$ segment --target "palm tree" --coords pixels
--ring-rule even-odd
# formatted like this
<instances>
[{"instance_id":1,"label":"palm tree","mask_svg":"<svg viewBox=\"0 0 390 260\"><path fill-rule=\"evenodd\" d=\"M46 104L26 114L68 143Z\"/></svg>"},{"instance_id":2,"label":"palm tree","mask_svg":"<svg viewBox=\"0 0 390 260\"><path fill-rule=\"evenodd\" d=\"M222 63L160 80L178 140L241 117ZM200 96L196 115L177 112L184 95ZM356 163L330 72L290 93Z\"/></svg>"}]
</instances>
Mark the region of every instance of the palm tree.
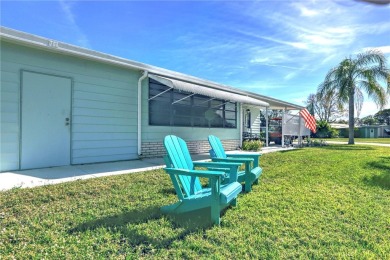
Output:
<instances>
[{"instance_id":1,"label":"palm tree","mask_svg":"<svg viewBox=\"0 0 390 260\"><path fill-rule=\"evenodd\" d=\"M361 106L363 99L363 91L367 93L368 97L374 100L377 105L382 109L388 102L387 96L390 92L390 72L386 65L386 58L381 52L372 50L357 55L356 58L346 58L336 67L331 69L327 74L323 83L319 84L318 91L319 96L326 96L329 92L333 91L337 93L338 102L342 104L348 104L349 112L349 139L348 144L354 144L354 125L355 105ZM386 91L386 87L380 86L383 82L387 85L387 94Z\"/></svg>"}]
</instances>

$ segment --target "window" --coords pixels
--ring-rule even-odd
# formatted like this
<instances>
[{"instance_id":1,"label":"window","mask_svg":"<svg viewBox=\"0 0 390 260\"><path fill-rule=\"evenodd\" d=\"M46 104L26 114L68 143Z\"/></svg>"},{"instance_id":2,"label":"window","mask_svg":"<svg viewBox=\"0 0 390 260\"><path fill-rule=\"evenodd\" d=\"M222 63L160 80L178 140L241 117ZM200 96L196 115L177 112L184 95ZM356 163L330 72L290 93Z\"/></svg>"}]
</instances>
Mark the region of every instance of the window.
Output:
<instances>
[{"instance_id":1,"label":"window","mask_svg":"<svg viewBox=\"0 0 390 260\"><path fill-rule=\"evenodd\" d=\"M237 128L237 104L232 102L191 93L171 88L152 79L149 79L149 125L164 126L179 126L202 127L225 128Z\"/></svg>"}]
</instances>

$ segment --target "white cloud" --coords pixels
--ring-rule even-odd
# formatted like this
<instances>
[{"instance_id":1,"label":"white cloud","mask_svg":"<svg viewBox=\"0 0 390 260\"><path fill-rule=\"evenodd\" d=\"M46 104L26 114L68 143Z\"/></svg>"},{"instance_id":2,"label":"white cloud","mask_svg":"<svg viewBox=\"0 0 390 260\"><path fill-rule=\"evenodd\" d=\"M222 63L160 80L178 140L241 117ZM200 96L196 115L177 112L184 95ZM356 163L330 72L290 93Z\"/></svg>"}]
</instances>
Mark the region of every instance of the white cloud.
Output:
<instances>
[{"instance_id":1,"label":"white cloud","mask_svg":"<svg viewBox=\"0 0 390 260\"><path fill-rule=\"evenodd\" d=\"M293 6L300 11L300 16L307 17L312 17L320 15L321 13L320 11L312 9L310 9L300 3L294 3Z\"/></svg>"},{"instance_id":2,"label":"white cloud","mask_svg":"<svg viewBox=\"0 0 390 260\"><path fill-rule=\"evenodd\" d=\"M263 57L265 58L259 57L258 58L254 58L250 60L250 63L262 63L269 62L270 60L270 58L268 57Z\"/></svg>"},{"instance_id":3,"label":"white cloud","mask_svg":"<svg viewBox=\"0 0 390 260\"><path fill-rule=\"evenodd\" d=\"M264 94L264 91L272 90L273 91L280 89L288 88L288 86L278 83L273 82L269 80L263 80L261 81L245 81L234 84L234 86L240 89L244 89L246 90L256 92L254 93Z\"/></svg>"},{"instance_id":4,"label":"white cloud","mask_svg":"<svg viewBox=\"0 0 390 260\"><path fill-rule=\"evenodd\" d=\"M289 73L285 76L284 77L285 80L288 80L294 78L296 76L297 76L298 73L296 72L292 72L290 73Z\"/></svg>"},{"instance_id":5,"label":"white cloud","mask_svg":"<svg viewBox=\"0 0 390 260\"><path fill-rule=\"evenodd\" d=\"M308 47L306 43L297 41L295 42L283 40L271 37L261 36L260 38L277 43L290 46L299 49L308 49Z\"/></svg>"},{"instance_id":6,"label":"white cloud","mask_svg":"<svg viewBox=\"0 0 390 260\"><path fill-rule=\"evenodd\" d=\"M89 41L87 37L82 31L78 25L76 21L75 17L72 11L72 7L75 2L71 2L64 0L59 0L59 3L63 12L64 12L66 20L67 20L70 26L70 28L78 37L77 41L79 45L83 46L81 47L91 48Z\"/></svg>"}]
</instances>

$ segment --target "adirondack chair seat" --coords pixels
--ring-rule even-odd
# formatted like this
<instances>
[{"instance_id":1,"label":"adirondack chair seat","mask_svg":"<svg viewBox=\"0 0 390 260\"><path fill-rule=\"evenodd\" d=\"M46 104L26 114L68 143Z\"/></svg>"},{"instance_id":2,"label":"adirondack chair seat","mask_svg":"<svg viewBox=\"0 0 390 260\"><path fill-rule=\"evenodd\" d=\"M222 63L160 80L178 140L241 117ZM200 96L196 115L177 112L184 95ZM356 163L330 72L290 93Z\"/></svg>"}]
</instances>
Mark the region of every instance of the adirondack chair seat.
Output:
<instances>
[{"instance_id":1,"label":"adirondack chair seat","mask_svg":"<svg viewBox=\"0 0 390 260\"><path fill-rule=\"evenodd\" d=\"M212 161L219 162L234 162L241 163L245 164L245 170L237 172L237 181L241 183L245 181L245 191L247 192L251 191L251 185L252 183L257 184L258 180L262 173L262 168L259 166L255 167L251 169L251 163L255 162L254 161L253 158L232 158L226 157L228 158L212 158L211 157ZM210 170L219 171L223 171L227 174L223 178L222 183L225 183L229 182L229 169L225 168L217 168L211 167L213 168L207 168ZM255 155L258 159L259 157L258 153Z\"/></svg>"},{"instance_id":2,"label":"adirondack chair seat","mask_svg":"<svg viewBox=\"0 0 390 260\"><path fill-rule=\"evenodd\" d=\"M173 204L161 207L162 212L178 214L205 208L210 208L211 212L211 221L215 224L220 225L220 214L223 209L229 206L235 206L237 202L237 196L242 190L242 186L237 180L238 167L242 164L229 162L228 163L210 162L192 162L187 146L184 140L173 135L165 136L164 145L168 155L164 157L166 165L165 171L169 174L178 197L179 201ZM229 181L224 183L221 182L226 171L197 170L195 167L210 168L225 168L229 176ZM209 188L202 187L199 177L208 178L209 182Z\"/></svg>"},{"instance_id":3,"label":"adirondack chair seat","mask_svg":"<svg viewBox=\"0 0 390 260\"><path fill-rule=\"evenodd\" d=\"M212 188L203 188L200 190L194 192L194 194L189 195L181 194L185 196L178 196L180 197L179 201L173 204L161 207L161 211L165 213L183 213L209 207L213 210L219 212L230 205L235 206L237 197L242 191L242 187L240 183L235 181L230 183L225 184L221 184L218 192ZM214 217L215 224L219 224L220 220L219 217ZM207 171L202 171L203 173L200 177L205 177ZM215 202L215 196L219 196L218 202ZM169 174L170 169L165 168ZM172 181L174 177L170 173ZM220 176L224 173L218 172ZM217 214L215 211L213 214Z\"/></svg>"},{"instance_id":4,"label":"adirondack chair seat","mask_svg":"<svg viewBox=\"0 0 390 260\"><path fill-rule=\"evenodd\" d=\"M239 171L237 174L237 181L240 182L245 182L246 178L249 178L252 183L257 181L261 175L262 173L262 168L260 167L256 167L250 170L250 174L247 176L246 175L246 171ZM209 168L209 170L218 171L223 171L227 174L224 177L222 181L222 183L228 183L229 181L229 173L230 169L224 168L217 168L211 167L213 168Z\"/></svg>"},{"instance_id":5,"label":"adirondack chair seat","mask_svg":"<svg viewBox=\"0 0 390 260\"><path fill-rule=\"evenodd\" d=\"M262 173L262 168L260 167L256 167L252 169L251 172L251 176L253 180L253 182L259 181L258 180L259 178Z\"/></svg>"},{"instance_id":6,"label":"adirondack chair seat","mask_svg":"<svg viewBox=\"0 0 390 260\"><path fill-rule=\"evenodd\" d=\"M240 194L242 190L242 185L238 182L232 182L234 183L224 184L226 185L221 185L220 190L220 201L221 205L225 205L228 204ZM212 189L210 188L203 188L202 190L193 195L192 195L185 199L191 200L196 199L207 197L210 197L212 193Z\"/></svg>"},{"instance_id":7,"label":"adirondack chair seat","mask_svg":"<svg viewBox=\"0 0 390 260\"><path fill-rule=\"evenodd\" d=\"M256 153L246 153L226 154L222 145L222 143L218 137L211 135L207 138L212 149L209 150L212 161L219 162L235 162L245 164L245 170L237 173L239 182L245 182L245 192L250 192L252 188L252 184L257 184L259 178L262 173L262 169L259 165L259 160L262 154ZM208 168L211 170L218 170L218 168ZM227 177L225 181L229 181ZM219 170L225 170L220 168Z\"/></svg>"}]
</instances>

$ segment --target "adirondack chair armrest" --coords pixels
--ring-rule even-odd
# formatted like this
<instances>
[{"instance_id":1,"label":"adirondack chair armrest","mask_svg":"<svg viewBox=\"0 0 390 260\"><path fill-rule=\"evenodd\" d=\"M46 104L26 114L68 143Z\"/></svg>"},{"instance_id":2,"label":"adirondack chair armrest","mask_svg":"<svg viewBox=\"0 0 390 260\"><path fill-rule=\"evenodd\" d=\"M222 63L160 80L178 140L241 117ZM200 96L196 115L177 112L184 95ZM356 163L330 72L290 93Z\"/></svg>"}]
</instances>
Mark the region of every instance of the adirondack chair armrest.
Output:
<instances>
[{"instance_id":1,"label":"adirondack chair armrest","mask_svg":"<svg viewBox=\"0 0 390 260\"><path fill-rule=\"evenodd\" d=\"M227 158L252 158L254 163L254 167L258 167L259 165L259 158L260 158L262 154L256 153L241 153L237 154L227 154Z\"/></svg>"},{"instance_id":2,"label":"adirondack chair armrest","mask_svg":"<svg viewBox=\"0 0 390 260\"><path fill-rule=\"evenodd\" d=\"M206 167L223 168L227 168L231 169L233 168L237 168L241 166L241 163L229 162L221 163L223 162L193 162L194 166L197 167Z\"/></svg>"},{"instance_id":3,"label":"adirondack chair armrest","mask_svg":"<svg viewBox=\"0 0 390 260\"><path fill-rule=\"evenodd\" d=\"M255 160L252 158L211 158L213 162L230 162L241 163L252 162Z\"/></svg>"},{"instance_id":4,"label":"adirondack chair armrest","mask_svg":"<svg viewBox=\"0 0 390 260\"><path fill-rule=\"evenodd\" d=\"M261 157L262 154L258 153L239 153L231 154L230 153L226 154L227 157L242 158L253 158L254 160L260 157Z\"/></svg>"},{"instance_id":5,"label":"adirondack chair armrest","mask_svg":"<svg viewBox=\"0 0 390 260\"><path fill-rule=\"evenodd\" d=\"M198 170L188 170L184 169L168 168L164 168L165 171L170 174L183 175L195 177L215 178L221 177L226 173L222 171L218 171Z\"/></svg>"},{"instance_id":6,"label":"adirondack chair armrest","mask_svg":"<svg viewBox=\"0 0 390 260\"><path fill-rule=\"evenodd\" d=\"M229 169L229 176L230 174L229 182L232 182L237 181L238 175L238 169L242 164L243 163L224 162L193 162L195 168L196 167L216 168L225 168Z\"/></svg>"}]
</instances>

